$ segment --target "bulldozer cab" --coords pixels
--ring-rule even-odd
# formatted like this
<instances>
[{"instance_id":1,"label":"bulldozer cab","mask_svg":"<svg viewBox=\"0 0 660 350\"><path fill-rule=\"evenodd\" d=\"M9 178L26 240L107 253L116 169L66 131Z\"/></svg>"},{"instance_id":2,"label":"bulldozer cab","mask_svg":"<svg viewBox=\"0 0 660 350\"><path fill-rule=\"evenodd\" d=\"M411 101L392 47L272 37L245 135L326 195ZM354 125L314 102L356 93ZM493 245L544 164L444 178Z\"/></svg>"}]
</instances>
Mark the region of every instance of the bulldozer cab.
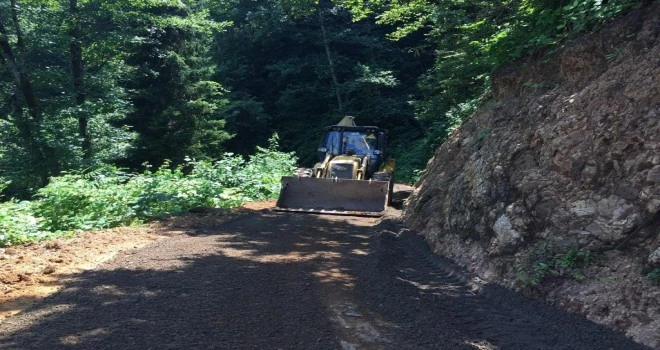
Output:
<instances>
[{"instance_id":1,"label":"bulldozer cab","mask_svg":"<svg viewBox=\"0 0 660 350\"><path fill-rule=\"evenodd\" d=\"M344 126L337 125L328 127L318 149L318 156L319 162L323 162L329 153L333 157L342 155L366 157L370 157L368 173L373 173L380 168L387 157L387 131L378 127L364 126Z\"/></svg>"}]
</instances>

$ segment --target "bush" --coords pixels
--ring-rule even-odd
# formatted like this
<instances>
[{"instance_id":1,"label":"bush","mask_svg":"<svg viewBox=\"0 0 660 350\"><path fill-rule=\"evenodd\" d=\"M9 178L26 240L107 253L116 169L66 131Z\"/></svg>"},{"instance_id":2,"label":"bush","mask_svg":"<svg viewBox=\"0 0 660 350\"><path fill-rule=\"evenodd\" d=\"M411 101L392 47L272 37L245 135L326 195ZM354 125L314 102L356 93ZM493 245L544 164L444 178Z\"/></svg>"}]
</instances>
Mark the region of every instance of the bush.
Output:
<instances>
[{"instance_id":1,"label":"bush","mask_svg":"<svg viewBox=\"0 0 660 350\"><path fill-rule=\"evenodd\" d=\"M110 166L87 174L72 173L51 179L49 185L39 190L33 204L35 215L41 218L41 226L48 231L65 231L78 229L85 230L96 228L103 228L123 224L131 215L131 209L127 204L129 196L122 184L125 175Z\"/></svg>"},{"instance_id":2,"label":"bush","mask_svg":"<svg viewBox=\"0 0 660 350\"><path fill-rule=\"evenodd\" d=\"M580 281L585 279L584 269L590 265L593 261L594 257L592 252L586 249L575 246L562 248L558 246L551 241L546 242L540 242L534 245L517 267L517 272L516 279L522 287L531 287L540 285L545 280L550 277L568 277Z\"/></svg>"},{"instance_id":3,"label":"bush","mask_svg":"<svg viewBox=\"0 0 660 350\"><path fill-rule=\"evenodd\" d=\"M33 211L30 202L19 202L9 201L11 202L0 203L0 247L10 245L20 244L43 239L51 234L41 230L39 219L33 215Z\"/></svg>"},{"instance_id":4,"label":"bush","mask_svg":"<svg viewBox=\"0 0 660 350\"><path fill-rule=\"evenodd\" d=\"M176 167L167 162L153 172L149 166L143 173L128 173L112 166L107 166L85 173L70 173L51 179L49 185L39 190L33 202L7 202L0 205L0 245L11 245L36 240L70 231L98 229L131 224L145 220L183 212L191 208L201 206L229 208L237 206L247 201L263 200L278 197L281 176L292 174L296 161L294 154L277 151L277 135L270 139L270 148L258 148L257 153L246 160L237 155L229 154L214 162L187 159L186 163Z\"/></svg>"},{"instance_id":5,"label":"bush","mask_svg":"<svg viewBox=\"0 0 660 350\"><path fill-rule=\"evenodd\" d=\"M660 283L660 268L658 268L656 267L646 274L645 278L651 281Z\"/></svg>"}]
</instances>

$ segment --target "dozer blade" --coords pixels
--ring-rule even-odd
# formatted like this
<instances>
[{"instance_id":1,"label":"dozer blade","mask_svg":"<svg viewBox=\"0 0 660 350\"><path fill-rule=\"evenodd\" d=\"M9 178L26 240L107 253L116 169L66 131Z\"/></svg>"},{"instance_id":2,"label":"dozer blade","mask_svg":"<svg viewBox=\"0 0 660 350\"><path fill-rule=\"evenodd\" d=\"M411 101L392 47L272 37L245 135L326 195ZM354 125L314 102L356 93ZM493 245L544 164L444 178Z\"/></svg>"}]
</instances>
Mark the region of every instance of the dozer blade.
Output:
<instances>
[{"instance_id":1,"label":"dozer blade","mask_svg":"<svg viewBox=\"0 0 660 350\"><path fill-rule=\"evenodd\" d=\"M276 210L285 211L305 212L342 215L355 215L378 216L384 211L387 204L389 193L389 182L384 181L315 178L308 177L283 177L281 190Z\"/></svg>"}]
</instances>

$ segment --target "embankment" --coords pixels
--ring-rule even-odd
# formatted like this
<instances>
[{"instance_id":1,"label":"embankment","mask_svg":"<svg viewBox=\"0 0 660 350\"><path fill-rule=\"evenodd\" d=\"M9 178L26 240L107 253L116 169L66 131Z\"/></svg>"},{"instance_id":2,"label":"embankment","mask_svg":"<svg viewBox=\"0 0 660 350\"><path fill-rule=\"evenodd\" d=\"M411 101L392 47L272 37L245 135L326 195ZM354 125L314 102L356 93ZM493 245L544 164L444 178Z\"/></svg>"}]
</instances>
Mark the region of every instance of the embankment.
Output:
<instances>
[{"instance_id":1,"label":"embankment","mask_svg":"<svg viewBox=\"0 0 660 350\"><path fill-rule=\"evenodd\" d=\"M633 12L600 31L579 37L548 55L540 55L499 70L493 76L493 99L480 109L438 149L407 203L404 211L405 225L424 233L436 253L449 257L484 279L529 293L625 333L636 341L660 349L660 285L653 275L660 267L660 5L656 2Z\"/></svg>"}]
</instances>

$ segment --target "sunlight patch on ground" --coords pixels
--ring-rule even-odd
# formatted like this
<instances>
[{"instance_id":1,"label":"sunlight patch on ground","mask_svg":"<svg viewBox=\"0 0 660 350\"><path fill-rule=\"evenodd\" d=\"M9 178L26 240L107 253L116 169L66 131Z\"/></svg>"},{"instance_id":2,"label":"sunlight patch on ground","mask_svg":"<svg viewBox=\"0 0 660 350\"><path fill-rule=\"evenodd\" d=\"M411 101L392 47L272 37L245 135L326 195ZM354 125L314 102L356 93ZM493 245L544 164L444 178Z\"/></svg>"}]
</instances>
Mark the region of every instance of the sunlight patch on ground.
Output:
<instances>
[{"instance_id":1,"label":"sunlight patch on ground","mask_svg":"<svg viewBox=\"0 0 660 350\"><path fill-rule=\"evenodd\" d=\"M348 274L340 268L336 267L332 267L330 268L324 269L313 273L313 275L317 277L321 283L341 283L347 287L354 287L354 277Z\"/></svg>"},{"instance_id":2,"label":"sunlight patch on ground","mask_svg":"<svg viewBox=\"0 0 660 350\"><path fill-rule=\"evenodd\" d=\"M351 249L351 253L357 255L362 255L360 256L368 255L368 251L361 249L353 249L352 251Z\"/></svg>"},{"instance_id":3,"label":"sunlight patch on ground","mask_svg":"<svg viewBox=\"0 0 660 350\"><path fill-rule=\"evenodd\" d=\"M61 289L62 285L38 285L36 286L30 286L22 291L21 295L0 303L0 322L4 319L14 315L29 307L34 305L41 301L44 297L52 294Z\"/></svg>"},{"instance_id":4,"label":"sunlight patch on ground","mask_svg":"<svg viewBox=\"0 0 660 350\"><path fill-rule=\"evenodd\" d=\"M264 263L293 263L311 261L317 259L325 259L330 260L343 258L341 253L329 251L321 251L309 252L294 250L283 253L269 254L250 247L245 247L245 242L231 242L224 239L218 244L220 254L226 257L243 260ZM331 247L340 246L340 243L333 241L326 241L321 243ZM248 241L247 243L251 246L255 245L260 247L264 245L259 241Z\"/></svg>"},{"instance_id":5,"label":"sunlight patch on ground","mask_svg":"<svg viewBox=\"0 0 660 350\"><path fill-rule=\"evenodd\" d=\"M82 333L77 334L64 336L59 339L61 345L75 345L91 341L94 338L100 336L105 335L110 333L110 331L104 328L96 328L98 329L93 329L81 332Z\"/></svg>"},{"instance_id":6,"label":"sunlight patch on ground","mask_svg":"<svg viewBox=\"0 0 660 350\"><path fill-rule=\"evenodd\" d=\"M452 296L456 296L460 294L461 287L456 285L433 282L427 283L418 282L411 280L405 279L400 277L396 277L397 280L404 282L413 286L421 290L426 292L430 292L435 295Z\"/></svg>"},{"instance_id":7,"label":"sunlight patch on ground","mask_svg":"<svg viewBox=\"0 0 660 350\"><path fill-rule=\"evenodd\" d=\"M369 218L354 216L325 215L307 214L299 214L302 215L315 215L321 219L328 221L334 221L345 222L353 226L368 227L376 225L379 219L380 218Z\"/></svg>"},{"instance_id":8,"label":"sunlight patch on ground","mask_svg":"<svg viewBox=\"0 0 660 350\"><path fill-rule=\"evenodd\" d=\"M292 251L287 253L275 254L265 254L254 249L236 248L231 246L239 244L223 243L220 246L219 253L224 256L230 258L255 262L264 263L291 263L309 261L322 256L322 252L316 253L307 253L296 251Z\"/></svg>"},{"instance_id":9,"label":"sunlight patch on ground","mask_svg":"<svg viewBox=\"0 0 660 350\"><path fill-rule=\"evenodd\" d=\"M113 259L118 253L140 248L154 241L165 237L155 234L151 229L144 227L129 228L118 228L82 234L72 239L60 239L36 243L30 245L7 248L0 256L0 311L0 322L38 303L46 297L58 291L82 272L94 269L105 262Z\"/></svg>"},{"instance_id":10,"label":"sunlight patch on ground","mask_svg":"<svg viewBox=\"0 0 660 350\"><path fill-rule=\"evenodd\" d=\"M396 327L384 321L379 317L369 312L363 312L356 304L349 302L338 302L330 305L330 309L332 312L331 320L337 324L340 335L340 345L342 350L375 349L390 348L392 341L385 331Z\"/></svg>"},{"instance_id":11,"label":"sunlight patch on ground","mask_svg":"<svg viewBox=\"0 0 660 350\"><path fill-rule=\"evenodd\" d=\"M32 312L38 318L46 320L50 317L59 314L65 313L76 306L72 304L57 304L55 305L50 305L43 307L37 309ZM3 319L2 323L11 323L13 319L12 318L8 318L4 320ZM28 324L20 324L21 328L28 328L31 326Z\"/></svg>"},{"instance_id":12,"label":"sunlight patch on ground","mask_svg":"<svg viewBox=\"0 0 660 350\"><path fill-rule=\"evenodd\" d=\"M487 341L484 340L480 341L472 340L468 340L464 342L464 343L473 347L478 350L497 350L500 348L496 346L495 346Z\"/></svg>"}]
</instances>

